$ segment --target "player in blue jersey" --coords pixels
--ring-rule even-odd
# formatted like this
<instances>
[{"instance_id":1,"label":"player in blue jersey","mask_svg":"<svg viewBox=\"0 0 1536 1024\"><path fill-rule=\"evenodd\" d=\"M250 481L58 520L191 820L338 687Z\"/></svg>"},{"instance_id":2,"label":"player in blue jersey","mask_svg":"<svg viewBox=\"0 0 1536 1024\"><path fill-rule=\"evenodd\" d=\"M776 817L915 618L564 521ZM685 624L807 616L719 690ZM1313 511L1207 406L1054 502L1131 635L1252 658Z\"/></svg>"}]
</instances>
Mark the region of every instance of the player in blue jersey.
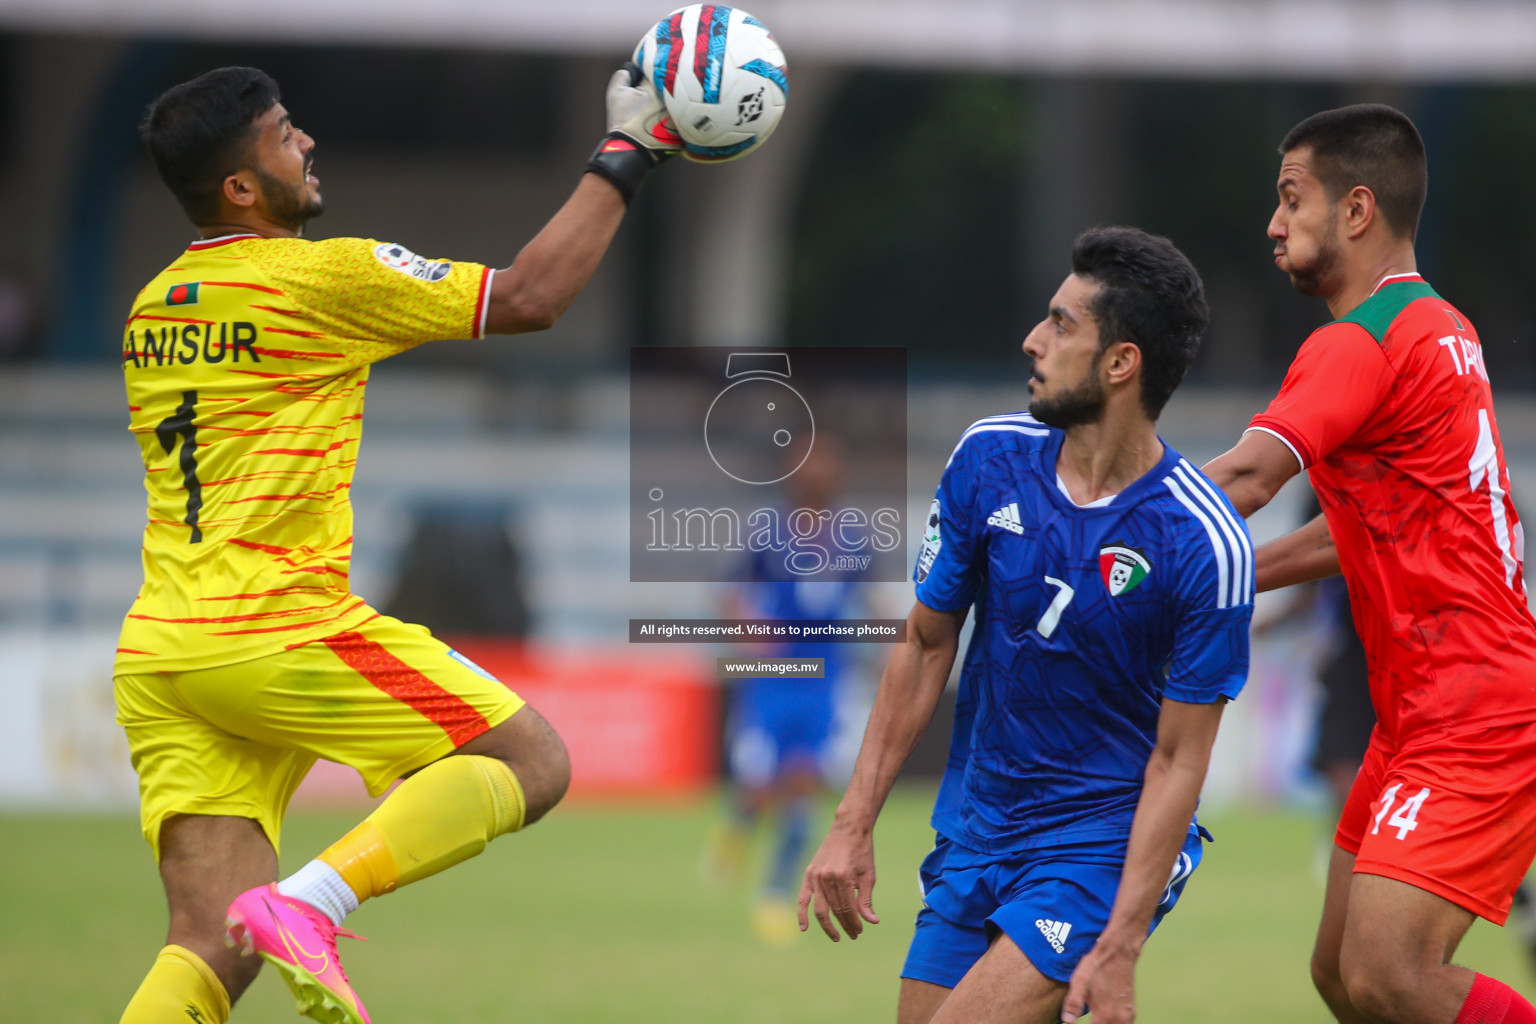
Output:
<instances>
[{"instance_id":1,"label":"player in blue jersey","mask_svg":"<svg viewBox=\"0 0 1536 1024\"><path fill-rule=\"evenodd\" d=\"M823 659L821 678L760 677L740 680L731 700L728 747L731 779L726 818L713 830L705 861L712 876L729 877L739 873L752 832L760 820L771 817L776 832L765 878L753 908L753 929L764 941L782 945L795 937L795 883L803 866L815 798L827 780L836 730L836 714L853 666L851 645L818 641L789 641L762 646L755 653L770 658ZM855 573L826 569L806 579L791 571L781 552L759 551L749 563L748 580L732 590L729 617L770 620L835 620L858 617L864 602L863 586ZM832 509L843 465L832 438L823 435L802 462L798 458L786 483L786 516L798 509ZM828 536L807 535L808 544L830 544Z\"/></svg>"},{"instance_id":2,"label":"player in blue jersey","mask_svg":"<svg viewBox=\"0 0 1536 1024\"><path fill-rule=\"evenodd\" d=\"M1130 1021L1134 1014L1134 966L1145 939L1178 898L1201 856L1202 831L1193 816L1224 702L1237 696L1245 681L1255 571L1246 527L1222 494L1156 434L1155 420L1195 356L1208 317L1197 271L1170 242L1126 227L1087 231L1074 244L1071 272L1022 346L1034 360L1030 412L981 419L963 434L943 474L915 574L917 600L882 680L853 776L827 837L806 871L799 904L802 929L810 908L833 941L875 922L872 826L901 766L924 732L949 675L965 616L974 607L974 633L963 663L950 756L932 819L938 838L921 871L925 902L902 975L899 1024L1073 1021L1090 1005L1099 1024Z\"/></svg>"}]
</instances>

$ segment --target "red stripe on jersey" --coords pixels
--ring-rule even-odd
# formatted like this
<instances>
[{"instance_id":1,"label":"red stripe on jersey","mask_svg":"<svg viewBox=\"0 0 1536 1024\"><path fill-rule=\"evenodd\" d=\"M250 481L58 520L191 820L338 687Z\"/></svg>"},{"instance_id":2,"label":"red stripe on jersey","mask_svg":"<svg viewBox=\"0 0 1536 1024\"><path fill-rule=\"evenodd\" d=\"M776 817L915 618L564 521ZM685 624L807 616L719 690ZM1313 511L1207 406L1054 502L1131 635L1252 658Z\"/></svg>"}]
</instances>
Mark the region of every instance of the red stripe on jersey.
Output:
<instances>
[{"instance_id":1,"label":"red stripe on jersey","mask_svg":"<svg viewBox=\"0 0 1536 1024\"><path fill-rule=\"evenodd\" d=\"M145 320L166 321L180 323L211 325L217 321L204 319L161 316L146 314L137 314L129 318L129 323L141 319Z\"/></svg>"},{"instance_id":2,"label":"red stripe on jersey","mask_svg":"<svg viewBox=\"0 0 1536 1024\"><path fill-rule=\"evenodd\" d=\"M267 494L248 496L239 498L225 499L225 504L234 504L259 501L278 501L283 502L294 501L320 500L333 496L337 491L350 488L351 483L342 483L328 490L312 491L289 494Z\"/></svg>"},{"instance_id":3,"label":"red stripe on jersey","mask_svg":"<svg viewBox=\"0 0 1536 1024\"><path fill-rule=\"evenodd\" d=\"M250 304L249 308L263 311L285 316L296 319L307 320L309 316L299 311L257 304Z\"/></svg>"},{"instance_id":4,"label":"red stripe on jersey","mask_svg":"<svg viewBox=\"0 0 1536 1024\"><path fill-rule=\"evenodd\" d=\"M154 652L150 652L133 649L117 647L115 653L149 656L158 656Z\"/></svg>"},{"instance_id":5,"label":"red stripe on jersey","mask_svg":"<svg viewBox=\"0 0 1536 1024\"><path fill-rule=\"evenodd\" d=\"M329 353L300 350L290 350L274 349L257 346L251 346L251 351L263 356L278 358L303 359L308 360L339 359L346 358L340 353Z\"/></svg>"},{"instance_id":6,"label":"red stripe on jersey","mask_svg":"<svg viewBox=\"0 0 1536 1024\"><path fill-rule=\"evenodd\" d=\"M261 328L266 332L290 335L309 338L322 338L326 336L323 332L308 331L266 327Z\"/></svg>"},{"instance_id":7,"label":"red stripe on jersey","mask_svg":"<svg viewBox=\"0 0 1536 1024\"><path fill-rule=\"evenodd\" d=\"M188 251L200 251L238 242L263 237L253 233L244 233L235 235L217 238L200 240L192 243L188 246Z\"/></svg>"},{"instance_id":8,"label":"red stripe on jersey","mask_svg":"<svg viewBox=\"0 0 1536 1024\"><path fill-rule=\"evenodd\" d=\"M227 616L167 618L136 613L128 614L127 618L176 624L228 624L308 614L327 610L348 598L342 597L328 603L320 605Z\"/></svg>"},{"instance_id":9,"label":"red stripe on jersey","mask_svg":"<svg viewBox=\"0 0 1536 1024\"><path fill-rule=\"evenodd\" d=\"M229 372L269 379L288 379L296 382L309 380L318 381L327 381L332 379L329 375L317 374L293 374L244 370L235 369Z\"/></svg>"},{"instance_id":10,"label":"red stripe on jersey","mask_svg":"<svg viewBox=\"0 0 1536 1024\"><path fill-rule=\"evenodd\" d=\"M229 631L209 631L208 636L229 636L268 633L300 629L311 628L324 625L344 616L362 605L361 599L358 604L344 610L336 615L289 625Z\"/></svg>"},{"instance_id":11,"label":"red stripe on jersey","mask_svg":"<svg viewBox=\"0 0 1536 1024\"><path fill-rule=\"evenodd\" d=\"M483 715L460 697L448 691L392 654L379 643L368 640L356 632L346 632L322 640L342 661L384 693L406 704L441 728L458 747L483 732L489 727Z\"/></svg>"},{"instance_id":12,"label":"red stripe on jersey","mask_svg":"<svg viewBox=\"0 0 1536 1024\"><path fill-rule=\"evenodd\" d=\"M231 287L255 290L279 296L285 296L284 292L275 288L244 282L216 281L202 281L203 286L216 287Z\"/></svg>"},{"instance_id":13,"label":"red stripe on jersey","mask_svg":"<svg viewBox=\"0 0 1536 1024\"><path fill-rule=\"evenodd\" d=\"M381 617L380 613L376 612L357 623L357 627L359 628L376 619ZM285 650L292 650L299 647L306 646L314 641L307 641L307 640L285 645Z\"/></svg>"},{"instance_id":14,"label":"red stripe on jersey","mask_svg":"<svg viewBox=\"0 0 1536 1024\"><path fill-rule=\"evenodd\" d=\"M483 337L488 319L489 286L493 272L492 268L487 267L483 272L477 295L475 307L476 313L476 325L473 337L477 339Z\"/></svg>"},{"instance_id":15,"label":"red stripe on jersey","mask_svg":"<svg viewBox=\"0 0 1536 1024\"><path fill-rule=\"evenodd\" d=\"M280 571L281 575L300 574L334 575L346 580L348 573L344 570L340 570L321 565L290 569Z\"/></svg>"},{"instance_id":16,"label":"red stripe on jersey","mask_svg":"<svg viewBox=\"0 0 1536 1024\"><path fill-rule=\"evenodd\" d=\"M237 546L274 555L285 555L291 553L294 549L244 540L239 538L230 538L227 542Z\"/></svg>"},{"instance_id":17,"label":"red stripe on jersey","mask_svg":"<svg viewBox=\"0 0 1536 1024\"><path fill-rule=\"evenodd\" d=\"M267 449L255 451L251 454L270 454L304 456L310 457L323 456L346 445L350 441L340 441L322 449Z\"/></svg>"},{"instance_id":18,"label":"red stripe on jersey","mask_svg":"<svg viewBox=\"0 0 1536 1024\"><path fill-rule=\"evenodd\" d=\"M318 585L296 584L292 586L251 593L244 593L196 598L197 602L211 602L256 599L266 597L281 596L292 593L327 593L332 592L329 588Z\"/></svg>"}]
</instances>

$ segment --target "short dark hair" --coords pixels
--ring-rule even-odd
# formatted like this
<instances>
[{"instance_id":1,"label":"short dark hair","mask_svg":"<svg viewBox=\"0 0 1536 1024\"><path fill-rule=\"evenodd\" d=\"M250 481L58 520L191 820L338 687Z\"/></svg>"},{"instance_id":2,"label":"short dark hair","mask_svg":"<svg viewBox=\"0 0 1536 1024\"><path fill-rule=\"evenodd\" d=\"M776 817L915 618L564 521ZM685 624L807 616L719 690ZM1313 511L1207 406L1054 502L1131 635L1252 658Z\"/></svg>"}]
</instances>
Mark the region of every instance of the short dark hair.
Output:
<instances>
[{"instance_id":1,"label":"short dark hair","mask_svg":"<svg viewBox=\"0 0 1536 1024\"><path fill-rule=\"evenodd\" d=\"M1399 110L1383 104L1361 104L1315 113L1292 128L1278 148L1282 156L1304 146L1312 151L1314 171L1332 201L1361 184L1372 191L1378 207L1396 236L1413 240L1427 194L1427 164L1423 141L1412 121Z\"/></svg>"},{"instance_id":2,"label":"short dark hair","mask_svg":"<svg viewBox=\"0 0 1536 1024\"><path fill-rule=\"evenodd\" d=\"M278 86L266 72L250 67L222 67L167 89L151 104L140 127L140 135L149 150L160 176L196 225L215 221L219 213L219 192L226 177L240 168L250 146L253 121L281 100Z\"/></svg>"},{"instance_id":3,"label":"short dark hair","mask_svg":"<svg viewBox=\"0 0 1536 1024\"><path fill-rule=\"evenodd\" d=\"M1142 352L1141 401L1146 413L1155 420L1193 362L1210 318L1201 278L1189 259L1168 239L1128 227L1100 227L1082 233L1073 244L1072 272L1099 285L1088 309L1099 325L1101 350L1116 342L1134 343Z\"/></svg>"}]
</instances>

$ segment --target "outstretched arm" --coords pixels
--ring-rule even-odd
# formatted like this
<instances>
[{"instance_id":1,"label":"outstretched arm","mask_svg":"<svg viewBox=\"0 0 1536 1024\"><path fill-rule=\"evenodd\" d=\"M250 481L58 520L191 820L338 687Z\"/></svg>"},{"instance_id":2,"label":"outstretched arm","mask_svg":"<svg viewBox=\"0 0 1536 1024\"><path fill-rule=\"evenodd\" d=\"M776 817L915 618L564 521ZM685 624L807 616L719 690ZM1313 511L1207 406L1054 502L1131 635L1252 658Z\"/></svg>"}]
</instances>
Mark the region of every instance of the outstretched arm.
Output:
<instances>
[{"instance_id":1,"label":"outstretched arm","mask_svg":"<svg viewBox=\"0 0 1536 1024\"><path fill-rule=\"evenodd\" d=\"M882 676L850 784L837 809L829 833L806 870L799 901L799 921L802 931L807 929L810 909L833 942L841 938L831 919L834 915L850 938L858 938L864 922L879 923L871 902L875 876L872 835L875 822L901 768L928 726L947 681L957 651L959 634L967 611L941 612L916 602L907 619L905 641L896 647Z\"/></svg>"},{"instance_id":2,"label":"outstretched arm","mask_svg":"<svg viewBox=\"0 0 1536 1024\"><path fill-rule=\"evenodd\" d=\"M1133 822L1125 865L1108 924L1093 948L1076 969L1062 1011L1062 1021L1074 1022L1091 1004L1094 1020L1106 1024L1129 1024L1134 1018L1134 968L1194 814L1225 701L1194 705L1165 698L1161 706L1156 745L1146 767L1144 785Z\"/></svg>"},{"instance_id":3,"label":"outstretched arm","mask_svg":"<svg viewBox=\"0 0 1536 1024\"><path fill-rule=\"evenodd\" d=\"M585 287L606 252L626 210L623 197L611 182L591 171L583 176L574 193L539 233L520 252L511 266L494 273L486 325L486 334L513 334L547 329L553 325Z\"/></svg>"},{"instance_id":4,"label":"outstretched arm","mask_svg":"<svg viewBox=\"0 0 1536 1024\"><path fill-rule=\"evenodd\" d=\"M590 159L587 172L568 201L518 255L513 264L493 275L485 333L513 334L546 329L553 325L587 284L607 250L633 195L651 169L680 149L681 142L672 130L658 93L632 64L627 64L611 77L606 98L609 130Z\"/></svg>"}]
</instances>

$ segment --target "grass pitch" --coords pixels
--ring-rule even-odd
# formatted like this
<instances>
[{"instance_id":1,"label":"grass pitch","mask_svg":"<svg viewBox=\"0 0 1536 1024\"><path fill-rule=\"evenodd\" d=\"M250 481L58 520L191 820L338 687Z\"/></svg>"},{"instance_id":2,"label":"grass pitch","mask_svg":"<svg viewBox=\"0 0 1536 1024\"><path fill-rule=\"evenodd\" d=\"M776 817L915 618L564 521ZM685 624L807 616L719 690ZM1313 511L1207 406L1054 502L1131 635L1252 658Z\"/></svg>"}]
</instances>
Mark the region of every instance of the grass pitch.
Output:
<instances>
[{"instance_id":1,"label":"grass pitch","mask_svg":"<svg viewBox=\"0 0 1536 1024\"><path fill-rule=\"evenodd\" d=\"M714 807L566 807L525 833L500 840L476 861L367 905L347 923L372 941L342 944L352 978L378 1024L660 1022L755 1024L894 1020L899 968L919 902L915 869L932 840L925 824L932 791L904 788L893 795L876 836L880 878L874 901L884 921L856 942L833 945L816 931L783 948L764 946L748 928L750 891L712 888L697 868ZM112 1024L163 940L165 912L151 857L131 816L75 817L0 815L7 869L0 873L0 1021ZM1306 965L1322 891L1313 869L1320 826L1302 814L1226 814L1207 821L1217 838L1176 909L1151 942L1138 970L1142 1022L1287 1024L1329 1020L1311 988ZM1480 921L1465 940L1458 960L1536 994L1515 937ZM284 836L284 869L296 867L351 825L356 815L304 813L291 816ZM233 1022L299 1020L280 981L265 971L235 1011Z\"/></svg>"}]
</instances>

